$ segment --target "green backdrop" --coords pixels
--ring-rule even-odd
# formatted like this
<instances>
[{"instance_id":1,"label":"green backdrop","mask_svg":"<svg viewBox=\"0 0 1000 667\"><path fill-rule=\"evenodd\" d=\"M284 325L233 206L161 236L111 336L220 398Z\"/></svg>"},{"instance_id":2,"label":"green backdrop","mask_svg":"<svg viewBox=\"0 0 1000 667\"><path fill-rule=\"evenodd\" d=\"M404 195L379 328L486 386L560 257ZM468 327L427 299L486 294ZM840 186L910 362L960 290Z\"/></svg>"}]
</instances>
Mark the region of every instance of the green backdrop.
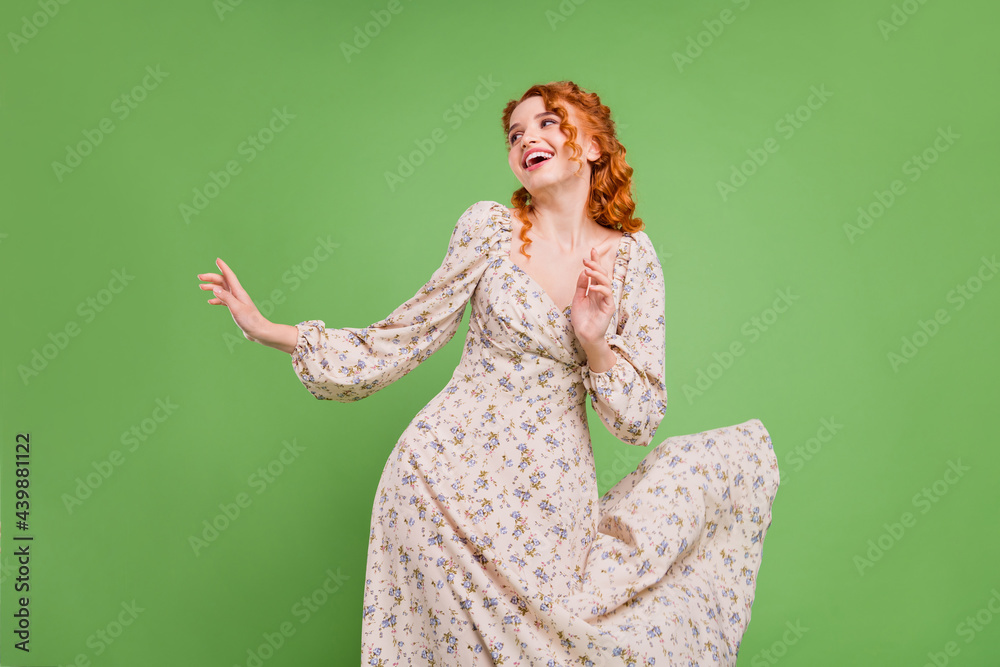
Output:
<instances>
[{"instance_id":1,"label":"green backdrop","mask_svg":"<svg viewBox=\"0 0 1000 667\"><path fill-rule=\"evenodd\" d=\"M411 374L361 403L318 402L299 384L286 354L244 340L224 306L209 306L196 278L222 256L272 321L323 319L331 326L366 326L411 297L440 263L457 217L476 200L505 201L519 185L507 166L500 117L503 106L533 84L566 78L600 94L613 111L635 175L636 209L657 249L666 279L669 408L657 440L760 418L771 433L782 476L740 665L994 665L1000 656L997 413L998 236L996 204L998 5L984 0L814 3L750 0L669 3L551 0L505 3L200 1L153 3L12 0L1 7L3 218L0 227L4 325L0 475L2 665L357 665L370 506L387 455L411 418L448 381L466 331ZM592 420L601 493L634 467L648 451L623 445ZM20 610L18 549L30 544L30 654L14 648ZM17 438L30 434L28 515L17 517Z\"/></svg>"}]
</instances>

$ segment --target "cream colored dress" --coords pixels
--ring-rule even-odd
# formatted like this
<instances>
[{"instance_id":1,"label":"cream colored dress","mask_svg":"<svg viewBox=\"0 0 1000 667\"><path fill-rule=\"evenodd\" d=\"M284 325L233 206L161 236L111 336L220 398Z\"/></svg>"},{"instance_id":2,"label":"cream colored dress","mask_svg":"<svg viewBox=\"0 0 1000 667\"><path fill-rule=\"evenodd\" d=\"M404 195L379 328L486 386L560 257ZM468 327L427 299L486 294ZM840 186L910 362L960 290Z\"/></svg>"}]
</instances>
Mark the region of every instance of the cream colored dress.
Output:
<instances>
[{"instance_id":1,"label":"cream colored dress","mask_svg":"<svg viewBox=\"0 0 1000 667\"><path fill-rule=\"evenodd\" d=\"M618 360L606 373L591 372L568 317L511 258L512 228L509 210L498 202L480 201L467 208L454 227L443 262L420 290L383 320L364 328L327 328L322 320L301 321L292 360L297 377L316 398L348 402L362 399L404 376L452 338L471 302L470 324L461 360L447 385L415 416L390 453L377 490L372 514L363 609L362 666L733 665L749 619L772 505L780 479L768 432L758 420L693 435L655 439L666 408L663 272L649 238L643 231L622 235L612 273L616 310L605 336ZM585 402L589 401L607 430L626 445L650 448L639 467L599 498Z\"/></svg>"}]
</instances>

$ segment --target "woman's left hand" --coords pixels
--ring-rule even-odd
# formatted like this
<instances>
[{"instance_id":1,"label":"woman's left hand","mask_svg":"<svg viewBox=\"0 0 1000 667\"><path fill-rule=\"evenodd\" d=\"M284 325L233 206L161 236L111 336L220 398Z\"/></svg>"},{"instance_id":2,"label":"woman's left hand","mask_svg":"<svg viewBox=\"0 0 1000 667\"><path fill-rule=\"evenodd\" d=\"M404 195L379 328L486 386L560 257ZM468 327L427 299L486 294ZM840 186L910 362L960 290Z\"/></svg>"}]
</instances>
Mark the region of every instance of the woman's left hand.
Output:
<instances>
[{"instance_id":1,"label":"woman's left hand","mask_svg":"<svg viewBox=\"0 0 1000 667\"><path fill-rule=\"evenodd\" d=\"M584 268L579 275L575 294L572 304L570 318L577 338L584 347L592 346L603 340L615 309L611 280L598 261L599 256L595 248L591 248L591 259L583 259Z\"/></svg>"}]
</instances>

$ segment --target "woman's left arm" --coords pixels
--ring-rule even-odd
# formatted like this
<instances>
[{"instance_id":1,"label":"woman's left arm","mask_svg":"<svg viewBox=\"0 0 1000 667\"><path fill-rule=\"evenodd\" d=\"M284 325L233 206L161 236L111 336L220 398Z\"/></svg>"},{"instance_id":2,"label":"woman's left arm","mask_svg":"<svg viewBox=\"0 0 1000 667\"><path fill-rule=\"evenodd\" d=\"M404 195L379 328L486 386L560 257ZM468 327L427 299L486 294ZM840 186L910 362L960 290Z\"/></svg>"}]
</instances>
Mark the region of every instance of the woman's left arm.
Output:
<instances>
[{"instance_id":1,"label":"woman's left arm","mask_svg":"<svg viewBox=\"0 0 1000 667\"><path fill-rule=\"evenodd\" d=\"M630 260L621 306L625 320L614 334L607 335L606 339L616 358L614 365L604 373L593 372L587 363L582 369L583 383L591 398L591 404L609 431L622 442L639 446L651 444L665 413L667 398L665 383L665 292L662 268L647 234L635 234L634 254Z\"/></svg>"}]
</instances>

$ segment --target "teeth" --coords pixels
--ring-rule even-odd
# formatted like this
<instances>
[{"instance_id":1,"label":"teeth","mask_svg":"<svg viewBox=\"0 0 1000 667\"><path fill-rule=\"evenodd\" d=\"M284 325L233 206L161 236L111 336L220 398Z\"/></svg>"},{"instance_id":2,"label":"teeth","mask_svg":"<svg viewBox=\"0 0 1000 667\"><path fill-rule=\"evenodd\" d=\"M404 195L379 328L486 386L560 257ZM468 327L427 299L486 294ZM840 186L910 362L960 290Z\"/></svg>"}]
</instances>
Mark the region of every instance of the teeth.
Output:
<instances>
[{"instance_id":1,"label":"teeth","mask_svg":"<svg viewBox=\"0 0 1000 667\"><path fill-rule=\"evenodd\" d=\"M554 157L554 154L547 151L537 150L531 152L526 156L525 161L525 166L531 166L531 160L535 157L539 155L543 155L548 158Z\"/></svg>"}]
</instances>

